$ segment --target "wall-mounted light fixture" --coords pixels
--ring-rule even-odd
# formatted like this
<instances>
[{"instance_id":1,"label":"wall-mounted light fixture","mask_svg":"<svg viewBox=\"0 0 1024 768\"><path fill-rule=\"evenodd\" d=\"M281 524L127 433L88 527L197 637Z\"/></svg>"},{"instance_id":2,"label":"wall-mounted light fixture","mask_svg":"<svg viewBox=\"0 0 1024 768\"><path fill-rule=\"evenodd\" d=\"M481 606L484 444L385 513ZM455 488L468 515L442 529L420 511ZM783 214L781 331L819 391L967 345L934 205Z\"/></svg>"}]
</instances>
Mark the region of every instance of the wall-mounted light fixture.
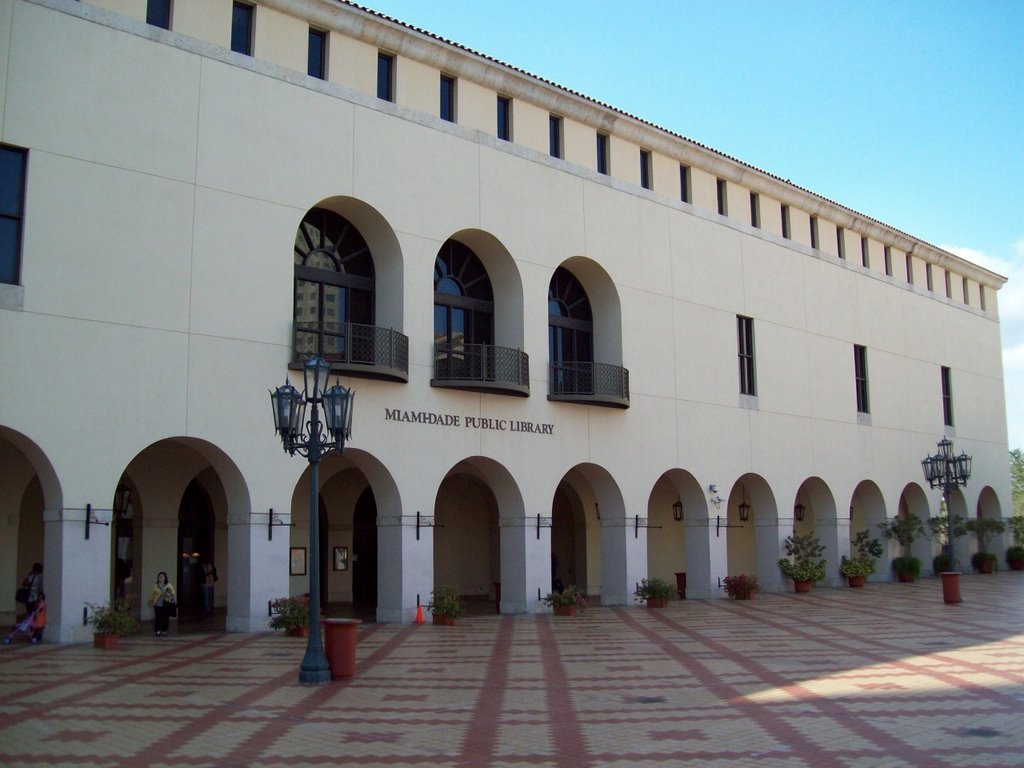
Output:
<instances>
[{"instance_id":1,"label":"wall-mounted light fixture","mask_svg":"<svg viewBox=\"0 0 1024 768\"><path fill-rule=\"evenodd\" d=\"M806 508L802 503L797 503L794 507L794 517L796 521L800 522L804 521L806 513Z\"/></svg>"},{"instance_id":2,"label":"wall-mounted light fixture","mask_svg":"<svg viewBox=\"0 0 1024 768\"><path fill-rule=\"evenodd\" d=\"M683 519L683 506L680 500L678 500L672 504L673 518L676 522L681 522Z\"/></svg>"},{"instance_id":3,"label":"wall-mounted light fixture","mask_svg":"<svg viewBox=\"0 0 1024 768\"><path fill-rule=\"evenodd\" d=\"M745 522L749 521L751 506L747 502L745 496L745 486L741 486L743 496L743 500L738 506L739 517L741 522Z\"/></svg>"},{"instance_id":4,"label":"wall-mounted light fixture","mask_svg":"<svg viewBox=\"0 0 1024 768\"><path fill-rule=\"evenodd\" d=\"M599 506L599 503L595 502L595 511L597 519L598 520L602 519L601 518Z\"/></svg>"}]
</instances>

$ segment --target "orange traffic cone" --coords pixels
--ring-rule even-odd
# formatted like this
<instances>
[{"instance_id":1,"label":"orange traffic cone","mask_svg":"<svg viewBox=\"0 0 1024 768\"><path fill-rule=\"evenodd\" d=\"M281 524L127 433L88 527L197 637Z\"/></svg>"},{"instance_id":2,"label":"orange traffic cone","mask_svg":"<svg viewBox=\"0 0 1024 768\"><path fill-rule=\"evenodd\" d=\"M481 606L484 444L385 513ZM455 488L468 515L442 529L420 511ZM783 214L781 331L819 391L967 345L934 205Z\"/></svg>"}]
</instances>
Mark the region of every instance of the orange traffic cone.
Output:
<instances>
[{"instance_id":1,"label":"orange traffic cone","mask_svg":"<svg viewBox=\"0 0 1024 768\"><path fill-rule=\"evenodd\" d=\"M418 605L417 608L415 620L415 623L420 624L424 622L423 610L421 605Z\"/></svg>"}]
</instances>

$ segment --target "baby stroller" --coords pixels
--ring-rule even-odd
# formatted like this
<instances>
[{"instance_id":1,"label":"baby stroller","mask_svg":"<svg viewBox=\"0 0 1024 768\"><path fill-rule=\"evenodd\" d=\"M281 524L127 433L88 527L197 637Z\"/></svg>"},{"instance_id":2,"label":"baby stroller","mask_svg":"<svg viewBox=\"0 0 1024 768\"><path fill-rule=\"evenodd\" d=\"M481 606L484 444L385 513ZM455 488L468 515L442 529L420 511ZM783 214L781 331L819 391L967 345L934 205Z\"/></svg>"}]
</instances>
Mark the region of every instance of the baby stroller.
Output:
<instances>
[{"instance_id":1,"label":"baby stroller","mask_svg":"<svg viewBox=\"0 0 1024 768\"><path fill-rule=\"evenodd\" d=\"M19 634L23 634L29 638L32 643L39 642L37 631L45 627L45 603L40 601L35 609L23 619L17 623L13 630L3 641L4 645L10 645Z\"/></svg>"}]
</instances>

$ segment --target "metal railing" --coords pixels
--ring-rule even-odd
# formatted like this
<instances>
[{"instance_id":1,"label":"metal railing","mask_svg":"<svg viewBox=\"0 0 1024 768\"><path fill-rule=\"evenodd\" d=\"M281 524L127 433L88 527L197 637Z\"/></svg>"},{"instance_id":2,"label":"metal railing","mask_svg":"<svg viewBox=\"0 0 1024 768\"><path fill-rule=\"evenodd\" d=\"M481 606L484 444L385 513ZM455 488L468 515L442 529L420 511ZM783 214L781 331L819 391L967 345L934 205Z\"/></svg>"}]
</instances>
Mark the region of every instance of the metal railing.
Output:
<instances>
[{"instance_id":1,"label":"metal railing","mask_svg":"<svg viewBox=\"0 0 1024 768\"><path fill-rule=\"evenodd\" d=\"M509 389L522 393L529 392L529 366L528 355L519 349L480 344L455 344L440 342L435 344L434 385L467 386L496 390Z\"/></svg>"},{"instance_id":2,"label":"metal railing","mask_svg":"<svg viewBox=\"0 0 1024 768\"><path fill-rule=\"evenodd\" d=\"M300 363L312 356L319 355L332 365L333 369L353 373L366 372L407 381L408 371L408 337L392 329L354 323L325 322L321 323L296 323L294 327L293 354L293 363Z\"/></svg>"},{"instance_id":3,"label":"metal railing","mask_svg":"<svg viewBox=\"0 0 1024 768\"><path fill-rule=\"evenodd\" d=\"M620 366L602 363L576 361L556 362L550 364L550 399L616 405L629 405L629 373L627 369Z\"/></svg>"}]
</instances>

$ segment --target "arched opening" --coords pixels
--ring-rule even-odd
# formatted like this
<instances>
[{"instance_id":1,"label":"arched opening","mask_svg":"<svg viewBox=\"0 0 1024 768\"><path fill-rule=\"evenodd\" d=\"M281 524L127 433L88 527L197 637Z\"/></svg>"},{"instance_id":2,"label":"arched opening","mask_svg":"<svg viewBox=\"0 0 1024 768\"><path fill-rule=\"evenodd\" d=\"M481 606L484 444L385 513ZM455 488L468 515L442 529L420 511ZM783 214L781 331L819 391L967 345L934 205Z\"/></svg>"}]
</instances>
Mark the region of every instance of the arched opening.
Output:
<instances>
[{"instance_id":1,"label":"arched opening","mask_svg":"<svg viewBox=\"0 0 1024 768\"><path fill-rule=\"evenodd\" d=\"M368 486L360 496L356 504L353 521L353 538L351 560L353 591L353 602L355 610L362 615L368 614L372 615L376 608L378 597L378 551L377 506L372 489ZM347 564L343 562L336 564L340 567Z\"/></svg>"},{"instance_id":2,"label":"arched opening","mask_svg":"<svg viewBox=\"0 0 1024 768\"><path fill-rule=\"evenodd\" d=\"M597 555L599 564L599 548L593 554L588 550L588 514L582 500L574 487L563 480L556 489L552 503L551 562L551 582L553 591L559 587L575 586L584 594L588 594L588 581L590 554ZM590 506L590 517L596 523L598 510L596 503Z\"/></svg>"},{"instance_id":3,"label":"arched opening","mask_svg":"<svg viewBox=\"0 0 1024 768\"><path fill-rule=\"evenodd\" d=\"M764 478L755 474L745 474L735 482L729 494L727 520L722 525L726 526L728 575L756 575L762 588L767 591L780 591L783 586L783 579L777 564L781 553L781 543L778 510L774 495Z\"/></svg>"},{"instance_id":4,"label":"arched opening","mask_svg":"<svg viewBox=\"0 0 1024 768\"><path fill-rule=\"evenodd\" d=\"M186 488L181 499L178 512L178 556L175 586L178 598L179 620L201 613L203 607L202 590L204 579L202 564L214 559L215 545L214 518L213 504L206 489L197 479L193 479Z\"/></svg>"},{"instance_id":5,"label":"arched opening","mask_svg":"<svg viewBox=\"0 0 1024 768\"><path fill-rule=\"evenodd\" d=\"M869 538L878 540L883 546L882 554L877 563L875 573L867 577L871 581L888 581L891 564L890 548L886 547L881 528L887 516L884 498L878 486L873 481L865 480L858 484L852 496L850 507L850 538L851 548L857 535L865 530Z\"/></svg>"}]
</instances>

